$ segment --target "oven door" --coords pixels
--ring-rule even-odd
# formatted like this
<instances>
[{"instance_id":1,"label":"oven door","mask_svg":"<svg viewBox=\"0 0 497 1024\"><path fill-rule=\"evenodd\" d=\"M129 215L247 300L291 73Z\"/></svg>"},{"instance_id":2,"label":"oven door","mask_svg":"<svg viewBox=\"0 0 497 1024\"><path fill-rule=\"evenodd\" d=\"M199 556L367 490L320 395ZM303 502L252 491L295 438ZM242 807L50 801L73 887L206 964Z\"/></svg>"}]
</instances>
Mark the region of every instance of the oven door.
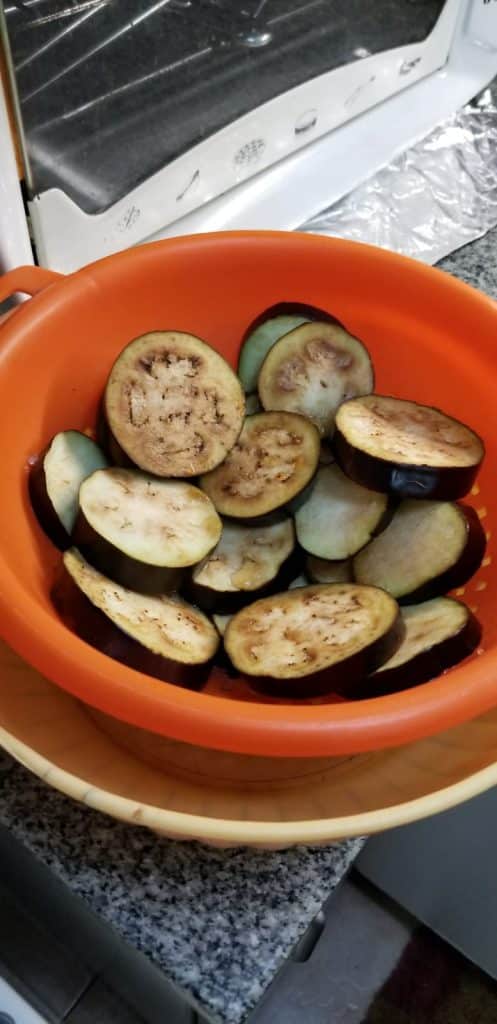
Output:
<instances>
[{"instance_id":1,"label":"oven door","mask_svg":"<svg viewBox=\"0 0 497 1024\"><path fill-rule=\"evenodd\" d=\"M360 0L144 0L5 0L3 22L4 46L18 103L18 124L25 161L26 182L39 262L61 270L71 270L90 260L144 240L183 230L243 226L294 227L363 178L421 129L407 124L404 115L389 112L387 125L364 127L364 112L383 109L403 92L447 69L469 0L381 0L372 6ZM336 136L340 125L349 128L349 140L359 139L359 157L342 148L342 160L330 159L317 140ZM294 169L303 167L308 187L293 186ZM441 104L417 103L425 117ZM312 178L316 158L328 168ZM456 96L454 89L444 89L442 77L435 91ZM274 204L275 182L280 201Z\"/></svg>"}]
</instances>

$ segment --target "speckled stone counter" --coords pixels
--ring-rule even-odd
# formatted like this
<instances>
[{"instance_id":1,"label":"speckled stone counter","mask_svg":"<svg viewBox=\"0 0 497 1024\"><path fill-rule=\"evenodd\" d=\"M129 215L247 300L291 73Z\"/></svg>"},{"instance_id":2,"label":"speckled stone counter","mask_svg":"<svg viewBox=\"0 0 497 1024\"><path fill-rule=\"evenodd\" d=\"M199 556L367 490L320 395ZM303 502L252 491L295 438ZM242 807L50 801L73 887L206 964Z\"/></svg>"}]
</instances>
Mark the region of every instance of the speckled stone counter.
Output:
<instances>
[{"instance_id":1,"label":"speckled stone counter","mask_svg":"<svg viewBox=\"0 0 497 1024\"><path fill-rule=\"evenodd\" d=\"M244 850L219 850L157 838L149 832L121 824L73 802L48 787L4 755L0 760L0 821L102 918L110 923L122 937L157 963L175 983L187 990L206 1012L229 1024L239 1024L259 999L280 965L360 849L360 839L324 849L299 849L268 853Z\"/></svg>"},{"instance_id":2,"label":"speckled stone counter","mask_svg":"<svg viewBox=\"0 0 497 1024\"><path fill-rule=\"evenodd\" d=\"M44 785L7 757L0 759L0 821L102 918L110 923L125 940L147 955L175 982L190 993L205 1011L227 1024L239 1024L255 1006L280 965L360 849L360 839L323 849L301 849L268 853L243 850L216 851L201 846L159 839L147 832L121 824L74 803ZM442 261L441 267L497 298L497 230Z\"/></svg>"}]
</instances>

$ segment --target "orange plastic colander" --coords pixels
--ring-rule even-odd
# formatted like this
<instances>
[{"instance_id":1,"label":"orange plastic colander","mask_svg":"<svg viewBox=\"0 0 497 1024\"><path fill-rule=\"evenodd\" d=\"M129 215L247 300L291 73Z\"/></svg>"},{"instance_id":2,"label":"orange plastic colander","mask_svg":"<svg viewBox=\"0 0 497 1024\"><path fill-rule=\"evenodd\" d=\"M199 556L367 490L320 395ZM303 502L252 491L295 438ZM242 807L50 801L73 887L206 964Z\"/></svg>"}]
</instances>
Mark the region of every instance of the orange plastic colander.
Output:
<instances>
[{"instance_id":1,"label":"orange plastic colander","mask_svg":"<svg viewBox=\"0 0 497 1024\"><path fill-rule=\"evenodd\" d=\"M0 279L0 300L17 291L34 296L7 317L0 329L0 436L2 442L0 520L0 631L5 640L42 673L90 705L134 725L193 744L241 753L287 757L340 755L401 744L465 721L497 705L497 576L492 570L491 524L495 516L495 478L497 471L497 304L446 274L383 250L345 241L288 233L239 232L174 239L148 245L109 257L66 277L37 268L19 268ZM430 683L392 696L359 702L300 706L227 698L214 678L207 694L187 691L137 673L84 644L63 625L51 605L49 594L57 554L42 534L31 511L27 493L27 461L60 429L87 427L95 422L97 404L114 358L130 339L149 330L176 329L202 336L235 364L244 327L263 309L283 300L305 303L329 310L369 347L375 364L377 390L436 405L472 425L484 438L488 454L472 501L485 521L490 543L483 568L466 589L465 599L475 607L484 627L484 648L465 663Z\"/></svg>"}]
</instances>

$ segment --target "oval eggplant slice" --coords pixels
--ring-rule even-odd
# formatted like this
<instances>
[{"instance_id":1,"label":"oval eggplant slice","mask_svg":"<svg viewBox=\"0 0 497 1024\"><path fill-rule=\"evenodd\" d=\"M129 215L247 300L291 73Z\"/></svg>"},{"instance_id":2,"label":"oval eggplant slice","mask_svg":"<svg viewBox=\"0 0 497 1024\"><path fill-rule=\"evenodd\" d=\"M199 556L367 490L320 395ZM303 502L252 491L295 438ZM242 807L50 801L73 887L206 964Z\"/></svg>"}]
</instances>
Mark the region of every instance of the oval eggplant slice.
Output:
<instances>
[{"instance_id":1,"label":"oval eggplant slice","mask_svg":"<svg viewBox=\"0 0 497 1024\"><path fill-rule=\"evenodd\" d=\"M53 602L64 622L84 640L111 657L139 671L172 683L197 689L207 680L211 663L219 644L219 636L213 625L202 612L190 606L176 596L147 596L131 591L108 579L88 563L74 547L64 554L64 570L52 591Z\"/></svg>"},{"instance_id":2,"label":"oval eggplant slice","mask_svg":"<svg viewBox=\"0 0 497 1024\"><path fill-rule=\"evenodd\" d=\"M207 611L215 610L221 614L234 612L249 602L279 589L285 589L298 570L301 559L300 551L295 558L295 533L292 520L288 518L269 525L251 526L228 522L224 522L222 536L215 549L198 565L194 568L188 590L188 595L195 604Z\"/></svg>"},{"instance_id":3,"label":"oval eggplant slice","mask_svg":"<svg viewBox=\"0 0 497 1024\"><path fill-rule=\"evenodd\" d=\"M220 513L233 518L256 518L282 507L305 487L314 474L318 463L320 445L318 431L308 420L295 414L271 412L254 415L246 419L238 441L221 466L200 478L200 484Z\"/></svg>"},{"instance_id":4,"label":"oval eggplant slice","mask_svg":"<svg viewBox=\"0 0 497 1024\"><path fill-rule=\"evenodd\" d=\"M337 415L334 448L337 459L348 476L364 486L380 491L392 493L400 497L433 498L452 501L464 496L470 490L484 456L484 446L480 437L467 426L438 409L413 402L376 394L348 401L342 405Z\"/></svg>"},{"instance_id":5,"label":"oval eggplant slice","mask_svg":"<svg viewBox=\"0 0 497 1024\"><path fill-rule=\"evenodd\" d=\"M308 316L302 316L289 314L270 315L260 323L260 317L256 326L251 325L242 342L238 365L238 374L245 392L249 394L256 390L259 371L268 352L281 337L313 318Z\"/></svg>"},{"instance_id":6,"label":"oval eggplant slice","mask_svg":"<svg viewBox=\"0 0 497 1024\"><path fill-rule=\"evenodd\" d=\"M258 601L234 615L225 631L224 645L233 665L247 677L253 687L281 697L309 697L343 689L377 668L393 654L402 640L404 628L397 603L381 589L353 584L333 584L304 587Z\"/></svg>"},{"instance_id":7,"label":"oval eggplant slice","mask_svg":"<svg viewBox=\"0 0 497 1024\"><path fill-rule=\"evenodd\" d=\"M227 362L205 342L191 335L173 331L150 333L136 339L126 346L112 367L105 392L105 414L110 430L131 461L144 470L162 477L192 477L211 470L221 462L233 446L241 430L244 414L244 397L240 382Z\"/></svg>"},{"instance_id":8,"label":"oval eggplant slice","mask_svg":"<svg viewBox=\"0 0 497 1024\"><path fill-rule=\"evenodd\" d=\"M55 435L45 450L32 467L29 479L29 492L32 505L40 524L53 543L63 551L71 544L71 535L78 512L79 502L79 490L82 482L96 470L108 466L107 460L96 443L80 431L68 430Z\"/></svg>"},{"instance_id":9,"label":"oval eggplant slice","mask_svg":"<svg viewBox=\"0 0 497 1024\"><path fill-rule=\"evenodd\" d=\"M308 497L295 511L295 520L297 536L300 545L309 553L328 560L341 560L353 555L368 543L386 513L388 501L387 496L364 488L346 477L337 464L320 467L314 479Z\"/></svg>"},{"instance_id":10,"label":"oval eggplant slice","mask_svg":"<svg viewBox=\"0 0 497 1024\"><path fill-rule=\"evenodd\" d=\"M391 694L427 682L470 655L480 644L482 633L481 625L473 614L463 603L451 598L439 597L421 604L403 608L402 615L405 627L405 636L397 652L374 673L360 684L354 692L348 695L359 699Z\"/></svg>"},{"instance_id":11,"label":"oval eggplant slice","mask_svg":"<svg viewBox=\"0 0 497 1024\"><path fill-rule=\"evenodd\" d=\"M374 385L374 376L371 360L365 346L338 324L320 322L305 324L288 333L275 344L268 353L261 368L258 380L258 393L263 406L266 410L287 410L306 416L316 425L322 435L329 436L333 431L336 412L342 402L357 395L370 394Z\"/></svg>"},{"instance_id":12,"label":"oval eggplant slice","mask_svg":"<svg viewBox=\"0 0 497 1024\"><path fill-rule=\"evenodd\" d=\"M306 572L311 582L325 584L325 583L346 582L353 581L352 564L349 559L338 561L319 558L313 555L308 555L306 562Z\"/></svg>"},{"instance_id":13,"label":"oval eggplant slice","mask_svg":"<svg viewBox=\"0 0 497 1024\"><path fill-rule=\"evenodd\" d=\"M463 584L475 573L482 561L486 544L485 532L474 508L450 503L407 499L400 503L391 521L384 531L355 556L353 563L354 578L361 583L382 587L403 603L412 603L435 597Z\"/></svg>"},{"instance_id":14,"label":"oval eggplant slice","mask_svg":"<svg viewBox=\"0 0 497 1024\"><path fill-rule=\"evenodd\" d=\"M82 484L80 491L80 510L73 534L74 543L97 569L124 586L148 593L166 593L177 588L182 576L181 570L198 562L210 552L219 540L222 524L209 498L200 490L187 482L161 480L130 469L111 468L97 471Z\"/></svg>"}]
</instances>

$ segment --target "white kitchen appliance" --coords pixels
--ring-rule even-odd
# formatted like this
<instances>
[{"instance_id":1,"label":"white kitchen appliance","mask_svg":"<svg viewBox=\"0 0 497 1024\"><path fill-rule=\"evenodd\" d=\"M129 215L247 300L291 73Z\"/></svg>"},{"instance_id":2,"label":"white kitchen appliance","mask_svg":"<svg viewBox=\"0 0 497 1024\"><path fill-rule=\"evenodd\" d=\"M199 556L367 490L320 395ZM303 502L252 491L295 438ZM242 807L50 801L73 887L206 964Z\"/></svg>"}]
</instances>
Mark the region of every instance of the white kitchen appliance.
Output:
<instances>
[{"instance_id":1,"label":"white kitchen appliance","mask_svg":"<svg viewBox=\"0 0 497 1024\"><path fill-rule=\"evenodd\" d=\"M5 86L0 99L0 270L33 260L59 271L70 271L94 259L144 241L187 232L254 227L294 229L354 187L474 96L497 74L497 0L275 0L5 0L0 2L3 54L10 82L10 99L24 167L23 193L19 185Z\"/></svg>"}]
</instances>

